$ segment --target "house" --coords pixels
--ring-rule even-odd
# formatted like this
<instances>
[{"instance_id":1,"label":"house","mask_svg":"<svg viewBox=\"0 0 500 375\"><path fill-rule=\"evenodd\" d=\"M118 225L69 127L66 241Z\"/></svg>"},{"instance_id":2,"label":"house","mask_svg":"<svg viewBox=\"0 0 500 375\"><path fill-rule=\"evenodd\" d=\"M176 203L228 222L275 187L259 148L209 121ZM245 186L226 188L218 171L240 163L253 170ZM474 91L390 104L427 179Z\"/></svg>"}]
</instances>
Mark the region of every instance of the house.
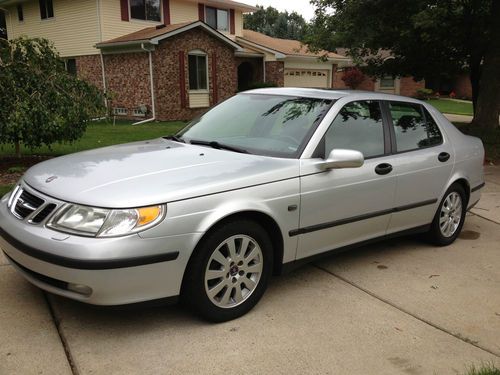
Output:
<instances>
[{"instance_id":1,"label":"house","mask_svg":"<svg viewBox=\"0 0 500 375\"><path fill-rule=\"evenodd\" d=\"M91 82L108 93L108 104L115 115L130 118L154 118L162 120L191 119L213 105L258 82L264 82L282 86L339 88L337 67L349 65L350 59L340 54L323 51L312 53L298 41L272 38L256 32L243 29L243 13L255 11L255 7L229 0L88 0L0 0L0 9L5 12L8 37L13 38L23 35L51 39L65 62L67 70Z\"/></svg>"}]
</instances>

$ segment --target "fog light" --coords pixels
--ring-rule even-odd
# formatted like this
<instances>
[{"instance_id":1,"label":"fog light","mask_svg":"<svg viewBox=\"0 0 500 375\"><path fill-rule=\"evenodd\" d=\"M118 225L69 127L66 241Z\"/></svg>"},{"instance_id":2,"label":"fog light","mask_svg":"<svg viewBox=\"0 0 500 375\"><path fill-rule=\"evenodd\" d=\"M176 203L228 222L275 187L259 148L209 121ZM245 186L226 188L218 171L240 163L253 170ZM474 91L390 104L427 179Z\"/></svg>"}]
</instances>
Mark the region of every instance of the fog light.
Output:
<instances>
[{"instance_id":1,"label":"fog light","mask_svg":"<svg viewBox=\"0 0 500 375\"><path fill-rule=\"evenodd\" d=\"M86 296L90 296L92 293L92 289L89 287L85 285L80 284L68 283L67 288L69 290L82 295Z\"/></svg>"}]
</instances>

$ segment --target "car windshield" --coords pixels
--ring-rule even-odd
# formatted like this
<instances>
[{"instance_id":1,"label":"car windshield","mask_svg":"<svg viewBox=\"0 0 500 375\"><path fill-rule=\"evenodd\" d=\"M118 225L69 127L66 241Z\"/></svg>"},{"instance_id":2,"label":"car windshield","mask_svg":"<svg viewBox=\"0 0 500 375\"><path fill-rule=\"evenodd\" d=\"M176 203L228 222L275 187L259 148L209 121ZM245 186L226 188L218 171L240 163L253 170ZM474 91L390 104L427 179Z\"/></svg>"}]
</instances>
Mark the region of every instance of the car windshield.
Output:
<instances>
[{"instance_id":1,"label":"car windshield","mask_svg":"<svg viewBox=\"0 0 500 375\"><path fill-rule=\"evenodd\" d=\"M318 124L332 105L332 100L275 95L259 94L239 94L223 102L192 122L176 136L187 142L223 149L261 155L290 158L298 157Z\"/></svg>"}]
</instances>

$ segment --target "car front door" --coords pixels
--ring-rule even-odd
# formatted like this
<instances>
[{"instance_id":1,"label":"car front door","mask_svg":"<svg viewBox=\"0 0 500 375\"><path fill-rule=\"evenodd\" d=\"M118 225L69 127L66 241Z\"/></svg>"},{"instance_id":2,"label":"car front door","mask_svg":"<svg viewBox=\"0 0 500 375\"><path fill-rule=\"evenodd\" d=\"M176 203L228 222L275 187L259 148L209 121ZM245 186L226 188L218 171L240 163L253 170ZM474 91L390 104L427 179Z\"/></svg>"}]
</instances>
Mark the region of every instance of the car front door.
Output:
<instances>
[{"instance_id":1,"label":"car front door","mask_svg":"<svg viewBox=\"0 0 500 375\"><path fill-rule=\"evenodd\" d=\"M297 255L297 259L304 258L385 234L391 215L396 187L396 176L392 170L392 160L388 125L383 116L381 102L374 100L348 102L342 107L321 140L315 158L301 160L301 186L300 227L289 235L299 237ZM320 165L333 149L348 149L361 151L365 158L364 166L357 168L323 170Z\"/></svg>"},{"instance_id":2,"label":"car front door","mask_svg":"<svg viewBox=\"0 0 500 375\"><path fill-rule=\"evenodd\" d=\"M440 130L436 122L424 106L416 103L389 101L384 103L391 124L392 146L395 155L394 164L394 171L397 177L397 188L395 198L395 206L399 209L393 214L387 233L393 233L426 225L431 223L446 185L452 172L454 160L453 149Z\"/></svg>"}]
</instances>

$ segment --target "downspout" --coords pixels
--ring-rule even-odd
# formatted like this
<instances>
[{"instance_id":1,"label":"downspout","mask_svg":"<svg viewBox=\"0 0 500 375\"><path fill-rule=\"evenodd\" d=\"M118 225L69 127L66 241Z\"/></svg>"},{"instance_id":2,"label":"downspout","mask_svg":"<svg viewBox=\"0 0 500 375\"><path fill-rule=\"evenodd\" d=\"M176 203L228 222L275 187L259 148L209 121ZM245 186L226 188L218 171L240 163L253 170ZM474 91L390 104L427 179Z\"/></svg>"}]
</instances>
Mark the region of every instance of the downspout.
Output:
<instances>
[{"instance_id":1,"label":"downspout","mask_svg":"<svg viewBox=\"0 0 500 375\"><path fill-rule=\"evenodd\" d=\"M107 89L107 88L105 72L104 60L102 50L100 52L101 67L102 71L102 76L104 96L104 101L106 109L108 109Z\"/></svg>"},{"instance_id":2,"label":"downspout","mask_svg":"<svg viewBox=\"0 0 500 375\"><path fill-rule=\"evenodd\" d=\"M152 118L151 118L134 123L131 125L140 125L146 123L152 122L152 121L156 120L156 115L155 100L154 89L153 72L152 55L152 51L144 47L144 43L141 43L141 49L149 53L149 67L151 98Z\"/></svg>"}]
</instances>

